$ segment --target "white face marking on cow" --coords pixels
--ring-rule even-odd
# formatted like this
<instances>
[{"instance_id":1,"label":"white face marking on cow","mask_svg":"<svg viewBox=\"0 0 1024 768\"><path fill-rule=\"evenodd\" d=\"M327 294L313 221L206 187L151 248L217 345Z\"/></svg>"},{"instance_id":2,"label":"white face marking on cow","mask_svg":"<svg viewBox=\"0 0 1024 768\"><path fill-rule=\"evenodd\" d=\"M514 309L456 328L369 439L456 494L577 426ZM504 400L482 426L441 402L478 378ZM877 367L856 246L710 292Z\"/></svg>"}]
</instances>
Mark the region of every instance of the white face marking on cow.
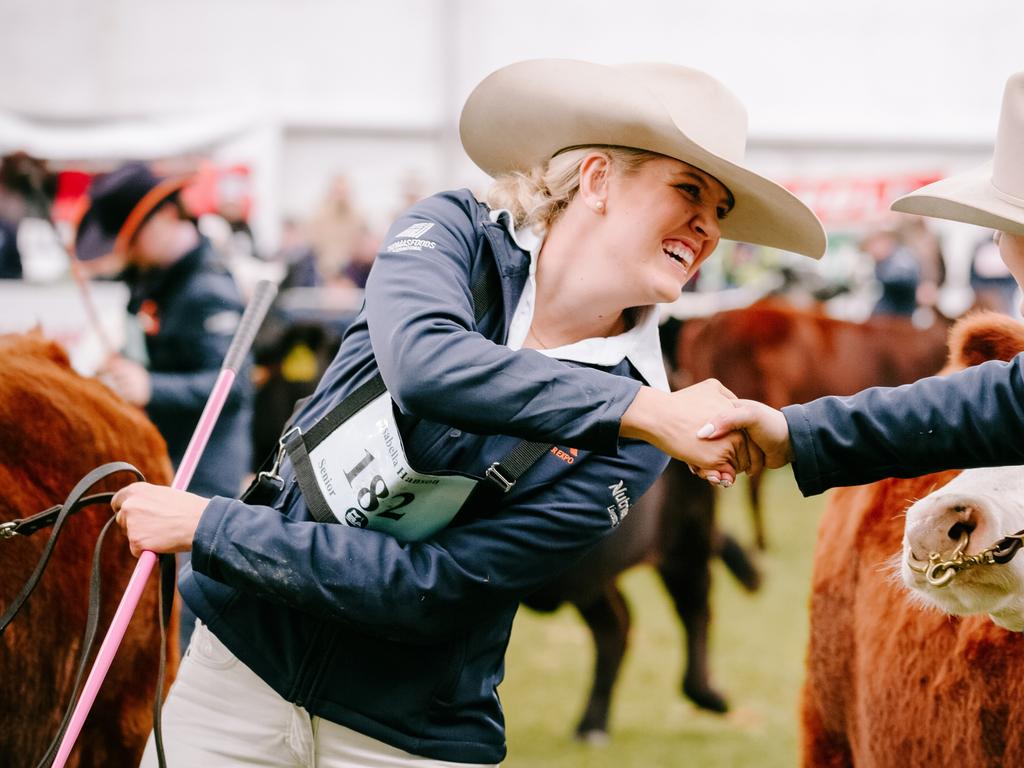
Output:
<instances>
[{"instance_id":1,"label":"white face marking on cow","mask_svg":"<svg viewBox=\"0 0 1024 768\"><path fill-rule=\"evenodd\" d=\"M931 552L938 552L945 557L952 553L964 531L971 535L964 554L973 555L990 546L1004 536L1024 529L1024 467L1000 467L966 470L948 484L916 502L907 510L900 571L903 581L923 603L955 615L988 613L996 624L1014 631L1024 630L1024 551L1005 565L981 566L958 572L948 585L939 588L929 585L924 574L914 571L908 563L908 555L926 563Z\"/></svg>"}]
</instances>

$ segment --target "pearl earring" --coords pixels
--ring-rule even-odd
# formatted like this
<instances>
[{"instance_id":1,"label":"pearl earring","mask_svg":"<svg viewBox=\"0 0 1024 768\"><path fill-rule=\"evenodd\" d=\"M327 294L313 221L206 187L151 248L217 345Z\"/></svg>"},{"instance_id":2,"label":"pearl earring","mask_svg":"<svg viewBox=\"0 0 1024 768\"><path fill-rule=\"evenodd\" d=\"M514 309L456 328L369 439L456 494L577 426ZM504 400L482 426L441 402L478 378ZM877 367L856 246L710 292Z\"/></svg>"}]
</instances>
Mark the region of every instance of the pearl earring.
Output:
<instances>
[{"instance_id":1,"label":"pearl earring","mask_svg":"<svg viewBox=\"0 0 1024 768\"><path fill-rule=\"evenodd\" d=\"M604 209L604 202L600 200L598 200L595 204L595 210L601 213Z\"/></svg>"}]
</instances>

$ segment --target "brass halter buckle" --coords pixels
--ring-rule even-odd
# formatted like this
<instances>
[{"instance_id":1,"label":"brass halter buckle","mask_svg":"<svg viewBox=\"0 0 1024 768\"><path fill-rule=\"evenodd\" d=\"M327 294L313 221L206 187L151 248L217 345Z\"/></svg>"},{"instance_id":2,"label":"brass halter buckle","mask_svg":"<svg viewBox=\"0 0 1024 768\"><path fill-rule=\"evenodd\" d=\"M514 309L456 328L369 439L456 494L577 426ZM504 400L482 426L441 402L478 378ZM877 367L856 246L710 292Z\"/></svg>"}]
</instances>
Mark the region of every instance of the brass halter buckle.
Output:
<instances>
[{"instance_id":1,"label":"brass halter buckle","mask_svg":"<svg viewBox=\"0 0 1024 768\"><path fill-rule=\"evenodd\" d=\"M964 552L970 539L970 534L964 530L949 559L943 560L941 554L936 552L930 553L927 565L914 557L912 553L908 553L907 564L913 571L924 574L929 584L934 587L939 588L947 586L958 573L977 566L998 564L995 555L1000 543L987 548L974 555L965 555Z\"/></svg>"}]
</instances>

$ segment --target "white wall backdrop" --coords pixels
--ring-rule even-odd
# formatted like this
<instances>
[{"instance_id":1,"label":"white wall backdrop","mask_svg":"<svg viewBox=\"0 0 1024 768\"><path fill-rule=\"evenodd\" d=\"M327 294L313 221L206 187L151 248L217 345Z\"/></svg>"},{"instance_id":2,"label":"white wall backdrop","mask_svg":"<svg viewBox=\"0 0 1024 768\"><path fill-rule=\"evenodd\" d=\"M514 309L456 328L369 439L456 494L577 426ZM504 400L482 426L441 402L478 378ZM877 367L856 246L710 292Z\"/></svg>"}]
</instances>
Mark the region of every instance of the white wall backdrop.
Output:
<instances>
[{"instance_id":1,"label":"white wall backdrop","mask_svg":"<svg viewBox=\"0 0 1024 768\"><path fill-rule=\"evenodd\" d=\"M938 3L933 0L798 0L706 2L687 0L505 0L378 0L363 2L301 0L0 0L0 151L36 141L39 153L70 158L105 144L107 156L158 154L169 126L245 125L257 138L207 137L207 144L249 157L259 197L257 230L263 240L272 241L281 215L309 212L337 171L349 174L360 200L378 221L392 214L402 178L415 170L428 187L483 182L457 145L456 122L461 103L473 85L491 70L517 59L540 56L576 57L610 63L649 59L691 64L710 71L737 92L750 111L752 163L775 175L932 168L944 172L978 162L990 152L1005 77L1024 68L1024 4L1020 0Z\"/></svg>"}]
</instances>

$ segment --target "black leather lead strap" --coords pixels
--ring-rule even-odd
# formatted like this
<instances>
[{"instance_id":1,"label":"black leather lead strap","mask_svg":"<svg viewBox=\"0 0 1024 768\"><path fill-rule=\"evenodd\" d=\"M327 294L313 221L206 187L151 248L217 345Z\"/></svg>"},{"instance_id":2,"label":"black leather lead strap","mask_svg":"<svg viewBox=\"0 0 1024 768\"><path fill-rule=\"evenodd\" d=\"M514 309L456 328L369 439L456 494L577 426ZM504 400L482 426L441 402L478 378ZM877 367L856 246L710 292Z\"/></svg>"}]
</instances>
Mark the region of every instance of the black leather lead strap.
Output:
<instances>
[{"instance_id":1,"label":"black leather lead strap","mask_svg":"<svg viewBox=\"0 0 1024 768\"><path fill-rule=\"evenodd\" d=\"M139 470L127 462L112 462L103 465L90 472L76 484L64 503L17 522L21 524L16 531L22 535L27 535L51 523L54 527L50 537L32 574L0 622L0 633L10 624L38 583L48 563L63 525L69 515L91 504L109 503L115 494L105 493L83 496L85 492L102 480L114 474L128 471L141 481L146 480ZM82 647L69 701L57 732L37 766L43 768L51 766L62 741L77 702L96 638L101 606L102 579L101 572L103 544L116 519L112 516L103 526L95 544L92 562L87 619L82 641ZM154 738L159 768L166 768L160 720L165 672L166 646L166 627L172 611L176 568L174 555L160 555L161 587L159 594L160 654L157 683L154 701Z\"/></svg>"},{"instance_id":2,"label":"black leather lead strap","mask_svg":"<svg viewBox=\"0 0 1024 768\"><path fill-rule=\"evenodd\" d=\"M101 555L103 542L116 519L112 516L103 527L95 545L90 580L89 606L79 663L68 704L57 733L36 768L50 768L63 738L78 700L84 676L96 637L101 606L102 579L101 574ZM174 555L159 554L161 578L161 588L158 594L160 638L160 654L156 687L153 706L155 747L159 768L167 768L161 729L162 703L166 663L166 629L171 613L175 583L176 565Z\"/></svg>"},{"instance_id":3,"label":"black leather lead strap","mask_svg":"<svg viewBox=\"0 0 1024 768\"><path fill-rule=\"evenodd\" d=\"M43 528L53 524L63 509L63 505L56 505L26 518L19 518L0 525L0 538L10 538L16 535L27 536ZM90 505L109 502L111 494L96 494L82 497L74 506L68 514L73 514Z\"/></svg>"},{"instance_id":4,"label":"black leather lead strap","mask_svg":"<svg viewBox=\"0 0 1024 768\"><path fill-rule=\"evenodd\" d=\"M172 612L177 572L177 562L174 554L159 554L160 576L160 587L158 591L158 610L160 633L160 652L156 687L153 705L153 722L154 744L159 768L167 768L162 733L162 712L163 692L166 672L167 632Z\"/></svg>"},{"instance_id":5,"label":"black leather lead strap","mask_svg":"<svg viewBox=\"0 0 1024 768\"><path fill-rule=\"evenodd\" d=\"M54 519L52 532L31 575L14 600L0 619L0 635L4 631L27 600L37 585L49 561L64 523L70 514L84 506L82 502L85 493L100 481L114 474L128 472L135 475L138 480L144 480L142 473L132 465L125 462L110 462L91 471L76 484L59 509ZM94 494L90 503L109 502L113 494Z\"/></svg>"},{"instance_id":6,"label":"black leather lead strap","mask_svg":"<svg viewBox=\"0 0 1024 768\"><path fill-rule=\"evenodd\" d=\"M104 540L116 518L111 517L102 528L94 549L90 580L89 601L86 626L83 636L81 653L68 705L62 718L57 732L36 768L46 768L52 764L67 728L79 695L85 672L89 661L97 630L100 610L102 585L100 575L101 553Z\"/></svg>"}]
</instances>

